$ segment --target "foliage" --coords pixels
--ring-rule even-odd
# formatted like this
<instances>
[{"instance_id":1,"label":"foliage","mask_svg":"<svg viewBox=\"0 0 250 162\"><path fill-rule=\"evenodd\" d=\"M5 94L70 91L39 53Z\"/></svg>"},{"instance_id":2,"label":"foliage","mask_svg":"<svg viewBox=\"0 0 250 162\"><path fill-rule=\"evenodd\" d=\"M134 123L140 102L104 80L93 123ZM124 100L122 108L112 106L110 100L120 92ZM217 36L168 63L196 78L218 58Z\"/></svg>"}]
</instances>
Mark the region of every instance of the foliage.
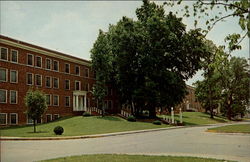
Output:
<instances>
[{"instance_id":1,"label":"foliage","mask_svg":"<svg viewBox=\"0 0 250 162\"><path fill-rule=\"evenodd\" d=\"M47 110L46 97L44 93L38 90L32 91L33 90L29 90L26 95L24 101L25 99L25 104L27 108L26 114L33 120L34 132L36 132L36 121L41 118L41 117L46 111Z\"/></svg>"},{"instance_id":2,"label":"foliage","mask_svg":"<svg viewBox=\"0 0 250 162\"><path fill-rule=\"evenodd\" d=\"M63 127L60 126L56 126L54 129L54 133L57 135L62 135L64 131Z\"/></svg>"},{"instance_id":3,"label":"foliage","mask_svg":"<svg viewBox=\"0 0 250 162\"><path fill-rule=\"evenodd\" d=\"M189 17L191 13L190 13L192 10L193 14L194 19L195 17L194 23L195 27L199 21L197 20L202 19L207 19L206 24L207 28L202 31L206 34L214 28L218 23L223 21L229 18L236 17L238 17L238 24L242 30L242 32L240 33L233 33L228 35L225 39L226 42L229 42L229 46L228 46L230 51L238 49L241 49L240 43L246 36L250 37L250 21L249 12L250 2L247 0L232 1L228 0L213 0L209 1L203 0L196 0L198 1L194 2L192 7L186 6L181 10L184 11L183 17ZM169 2L164 2L164 4L172 7L172 6L176 4L179 5L184 0L178 0L177 4L175 1ZM225 10L222 12L218 12L218 14L213 14L212 18L208 11L214 11L215 9L220 10Z\"/></svg>"},{"instance_id":4,"label":"foliage","mask_svg":"<svg viewBox=\"0 0 250 162\"><path fill-rule=\"evenodd\" d=\"M157 120L153 121L153 124L157 125L161 125L162 123L160 122L162 121Z\"/></svg>"},{"instance_id":5,"label":"foliage","mask_svg":"<svg viewBox=\"0 0 250 162\"><path fill-rule=\"evenodd\" d=\"M87 117L91 116L91 113L89 112L84 112L83 115L83 117Z\"/></svg>"},{"instance_id":6,"label":"foliage","mask_svg":"<svg viewBox=\"0 0 250 162\"><path fill-rule=\"evenodd\" d=\"M136 121L136 118L133 116L129 116L127 119L127 121L134 122Z\"/></svg>"},{"instance_id":7,"label":"foliage","mask_svg":"<svg viewBox=\"0 0 250 162\"><path fill-rule=\"evenodd\" d=\"M185 25L181 22L181 18L177 18L173 13L166 15L164 12L163 6L144 0L142 6L136 10L138 20L134 20L124 17L114 25L110 25L107 32L100 32L91 52L91 57L93 60L93 67L97 74L105 77L97 79L103 83L113 81L112 85L115 86L119 93L120 103L130 105L133 115L137 116L141 114L143 110L148 110L151 118L155 117L155 107L164 107L169 108L181 102L186 93L186 89L185 80L192 77L201 66L200 61L206 54L206 48L204 48L204 37L199 29L193 30L186 32Z\"/></svg>"}]
</instances>

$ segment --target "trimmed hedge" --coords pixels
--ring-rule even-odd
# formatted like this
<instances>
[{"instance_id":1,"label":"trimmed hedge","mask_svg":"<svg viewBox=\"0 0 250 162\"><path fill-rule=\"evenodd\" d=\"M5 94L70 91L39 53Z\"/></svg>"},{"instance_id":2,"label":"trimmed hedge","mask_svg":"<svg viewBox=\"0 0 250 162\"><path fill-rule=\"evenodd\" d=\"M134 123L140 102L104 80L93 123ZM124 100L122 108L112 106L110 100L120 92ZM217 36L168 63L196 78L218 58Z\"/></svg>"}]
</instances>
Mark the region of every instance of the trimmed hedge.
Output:
<instances>
[{"instance_id":1,"label":"trimmed hedge","mask_svg":"<svg viewBox=\"0 0 250 162\"><path fill-rule=\"evenodd\" d=\"M127 121L134 122L136 121L136 118L133 116L129 116L127 119Z\"/></svg>"},{"instance_id":2,"label":"trimmed hedge","mask_svg":"<svg viewBox=\"0 0 250 162\"><path fill-rule=\"evenodd\" d=\"M54 133L57 135L62 135L64 131L63 127L60 126L56 126L54 129Z\"/></svg>"},{"instance_id":3,"label":"trimmed hedge","mask_svg":"<svg viewBox=\"0 0 250 162\"><path fill-rule=\"evenodd\" d=\"M153 124L157 125L161 125L162 123L160 122L162 121L157 120L153 121Z\"/></svg>"},{"instance_id":4,"label":"trimmed hedge","mask_svg":"<svg viewBox=\"0 0 250 162\"><path fill-rule=\"evenodd\" d=\"M85 117L91 116L91 113L87 112L84 112L83 115Z\"/></svg>"}]
</instances>

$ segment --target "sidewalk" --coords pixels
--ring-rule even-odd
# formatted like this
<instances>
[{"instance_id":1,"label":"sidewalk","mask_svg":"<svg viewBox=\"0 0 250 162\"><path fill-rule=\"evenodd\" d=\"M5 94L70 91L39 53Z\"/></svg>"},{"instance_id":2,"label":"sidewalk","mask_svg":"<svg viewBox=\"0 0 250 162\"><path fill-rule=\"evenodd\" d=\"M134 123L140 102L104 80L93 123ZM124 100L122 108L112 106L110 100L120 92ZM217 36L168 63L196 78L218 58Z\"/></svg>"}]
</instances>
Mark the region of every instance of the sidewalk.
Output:
<instances>
[{"instance_id":1,"label":"sidewalk","mask_svg":"<svg viewBox=\"0 0 250 162\"><path fill-rule=\"evenodd\" d=\"M227 123L211 124L202 125L184 126L179 126L163 128L150 129L142 130L131 131L119 132L110 133L98 134L91 135L73 136L69 136L51 137L3 137L5 136L0 137L0 141L5 141L20 140L24 141L25 140L61 140L78 139L94 138L105 137L114 136L130 134L141 133L159 131L166 130L170 130L183 128L196 127L213 126L217 126L228 125L236 123L240 123L238 122L231 122ZM239 122L242 123L249 123L247 122Z\"/></svg>"}]
</instances>

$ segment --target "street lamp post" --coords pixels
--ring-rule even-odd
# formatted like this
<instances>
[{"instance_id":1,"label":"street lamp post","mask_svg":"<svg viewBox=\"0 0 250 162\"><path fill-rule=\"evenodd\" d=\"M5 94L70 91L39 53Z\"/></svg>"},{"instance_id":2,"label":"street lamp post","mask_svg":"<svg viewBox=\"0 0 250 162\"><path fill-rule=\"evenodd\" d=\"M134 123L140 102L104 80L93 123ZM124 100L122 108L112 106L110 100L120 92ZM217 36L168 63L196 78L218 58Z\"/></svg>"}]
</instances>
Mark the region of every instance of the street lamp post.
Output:
<instances>
[{"instance_id":1,"label":"street lamp post","mask_svg":"<svg viewBox=\"0 0 250 162\"><path fill-rule=\"evenodd\" d=\"M180 123L184 122L182 120L182 109L180 107L179 111L180 121Z\"/></svg>"},{"instance_id":2,"label":"street lamp post","mask_svg":"<svg viewBox=\"0 0 250 162\"><path fill-rule=\"evenodd\" d=\"M174 124L174 111L172 106L171 109L171 119L172 119L171 123Z\"/></svg>"}]
</instances>

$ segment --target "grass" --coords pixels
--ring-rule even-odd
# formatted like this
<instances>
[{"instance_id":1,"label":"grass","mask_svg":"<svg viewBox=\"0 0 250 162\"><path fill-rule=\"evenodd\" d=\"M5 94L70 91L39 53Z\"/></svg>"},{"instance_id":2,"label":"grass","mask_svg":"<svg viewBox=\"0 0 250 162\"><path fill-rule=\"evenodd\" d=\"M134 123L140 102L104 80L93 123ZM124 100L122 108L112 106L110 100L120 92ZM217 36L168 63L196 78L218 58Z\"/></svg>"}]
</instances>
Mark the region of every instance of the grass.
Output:
<instances>
[{"instance_id":1,"label":"grass","mask_svg":"<svg viewBox=\"0 0 250 162\"><path fill-rule=\"evenodd\" d=\"M159 156L139 155L127 155L107 154L98 154L96 155L87 155L75 156L65 157L54 159L46 160L42 162L46 162L91 162L108 162L112 161L119 162L155 162L153 161L162 162L221 162L225 160L220 160L207 158L189 157L169 156Z\"/></svg>"},{"instance_id":2,"label":"grass","mask_svg":"<svg viewBox=\"0 0 250 162\"><path fill-rule=\"evenodd\" d=\"M168 125L155 125L151 123L137 122L129 122L119 117L111 116L101 117L95 116L87 117L78 116L74 117L71 117L60 119L56 121L44 124L37 125L37 129L38 133L33 133L33 126L17 126L6 128L4 128L0 129L1 133L1 136L27 137L49 137L58 136L54 134L53 129L57 126L61 126L64 128L64 132L62 136L72 136L87 135L107 133L126 131L138 130L158 128L168 127Z\"/></svg>"},{"instance_id":3,"label":"grass","mask_svg":"<svg viewBox=\"0 0 250 162\"><path fill-rule=\"evenodd\" d=\"M195 125L212 124L227 122L228 121L227 119L222 117L214 116L214 119L211 119L209 114L200 112L183 112L182 117L183 121L185 125ZM166 117L170 119L171 117L171 115L159 115L159 117ZM175 120L179 121L179 114L175 114Z\"/></svg>"},{"instance_id":4,"label":"grass","mask_svg":"<svg viewBox=\"0 0 250 162\"><path fill-rule=\"evenodd\" d=\"M216 132L231 133L250 133L250 124L239 124L235 125L231 125L219 127L213 128L209 128L208 130Z\"/></svg>"}]
</instances>

